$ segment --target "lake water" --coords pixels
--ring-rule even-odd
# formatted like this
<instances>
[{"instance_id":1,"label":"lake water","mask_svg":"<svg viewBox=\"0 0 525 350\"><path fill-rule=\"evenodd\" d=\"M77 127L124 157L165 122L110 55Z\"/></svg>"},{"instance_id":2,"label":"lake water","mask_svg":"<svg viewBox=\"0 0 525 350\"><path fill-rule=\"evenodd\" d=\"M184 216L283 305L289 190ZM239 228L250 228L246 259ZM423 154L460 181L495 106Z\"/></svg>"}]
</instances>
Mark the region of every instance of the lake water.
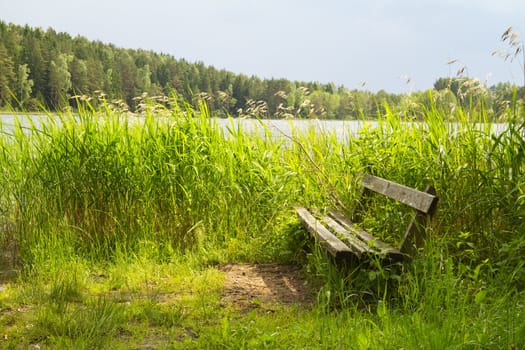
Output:
<instances>
[{"instance_id":1,"label":"lake water","mask_svg":"<svg viewBox=\"0 0 525 350\"><path fill-rule=\"evenodd\" d=\"M373 128L378 125L376 121L336 120L319 120L315 119L309 120L298 119L284 120L266 120L244 119L228 119L214 118L213 120L220 126L227 136L240 127L247 132L262 135L265 133L264 128L268 129L273 137L291 136L293 132L302 133L313 131L318 134L329 133L335 133L338 139L343 140L356 135L364 126ZM42 121L52 117L45 115L28 115L16 116L9 114L0 115L0 128L5 133L9 133L13 128L16 119L18 118L22 125L29 127L33 122L37 127ZM501 123L490 124L492 133L499 134L505 130L507 124ZM137 117L128 117L138 122L143 118ZM451 124L453 129L455 124Z\"/></svg>"},{"instance_id":2,"label":"lake water","mask_svg":"<svg viewBox=\"0 0 525 350\"><path fill-rule=\"evenodd\" d=\"M240 126L243 130L249 133L264 134L265 127L270 132L272 136L277 137L284 135L291 136L293 132L300 133L306 133L312 131L317 134L328 133L335 133L338 139L345 139L351 136L355 136L365 125L372 127L376 126L378 122L372 121L361 121L347 120L343 121L337 120L319 120L315 119L309 120L269 120L241 119L215 119L219 126L228 133L232 128L235 129Z\"/></svg>"},{"instance_id":3,"label":"lake water","mask_svg":"<svg viewBox=\"0 0 525 350\"><path fill-rule=\"evenodd\" d=\"M341 139L354 135L366 124L372 127L378 124L373 121L346 121L324 120L267 120L245 119L233 118L235 119L213 118L217 125L222 128L226 135L231 134L231 130L236 130L240 127L245 131L249 133L259 134L263 135L265 126L275 138L281 135L292 135L292 131L300 133L305 133L312 130L318 133L334 133ZM0 125L4 132L9 132L14 125L17 118L23 126L29 127L32 121L37 126L50 117L46 115L25 115L17 116L8 114L0 115ZM129 117L133 120L138 121L143 120L139 117Z\"/></svg>"}]
</instances>

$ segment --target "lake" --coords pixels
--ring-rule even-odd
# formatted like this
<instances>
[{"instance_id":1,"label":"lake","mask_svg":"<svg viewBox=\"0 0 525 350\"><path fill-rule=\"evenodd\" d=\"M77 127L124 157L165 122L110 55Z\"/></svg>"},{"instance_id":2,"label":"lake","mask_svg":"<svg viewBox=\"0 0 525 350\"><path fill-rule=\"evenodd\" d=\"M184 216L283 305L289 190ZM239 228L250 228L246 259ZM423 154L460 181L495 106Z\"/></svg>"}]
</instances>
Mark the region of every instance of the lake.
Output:
<instances>
[{"instance_id":1,"label":"lake","mask_svg":"<svg viewBox=\"0 0 525 350\"><path fill-rule=\"evenodd\" d=\"M342 139L356 134L366 124L373 127L378 123L374 121L363 121L347 120L343 121L337 120L320 120L316 119L306 120L267 120L245 119L235 118L231 119L219 118L212 118L217 125L223 129L226 135L230 134L230 130L236 129L240 126L246 132L251 133L264 134L264 130L263 123L272 135L277 137L282 134L291 135L293 130L300 133L305 133L311 130L320 133L331 133L335 132L338 138ZM0 125L5 132L13 128L16 118L20 120L23 126L29 127L32 121L37 126L50 117L46 115L25 115L17 116L10 114L0 115ZM143 118L137 117L128 117L132 120L139 121Z\"/></svg>"},{"instance_id":2,"label":"lake","mask_svg":"<svg viewBox=\"0 0 525 350\"><path fill-rule=\"evenodd\" d=\"M377 121L371 121L344 120L292 119L285 120L273 119L262 120L233 118L235 119L213 118L214 121L222 128L226 135L231 134L231 129L235 130L240 126L245 132L264 135L264 129L263 124L270 132L273 137L291 136L293 131L300 133L305 133L311 131L321 134L326 133L335 133L338 139L343 140L349 137L355 136L365 125L372 128L377 126ZM51 117L47 115L23 115L18 117L23 126L29 127L32 121L37 127L43 120ZM0 115L0 129L8 133L12 130L17 116L10 114ZM506 127L506 123L492 123L490 126L494 134L499 134L504 131ZM127 117L137 122L143 119L140 117ZM479 125L480 129L483 126Z\"/></svg>"}]
</instances>

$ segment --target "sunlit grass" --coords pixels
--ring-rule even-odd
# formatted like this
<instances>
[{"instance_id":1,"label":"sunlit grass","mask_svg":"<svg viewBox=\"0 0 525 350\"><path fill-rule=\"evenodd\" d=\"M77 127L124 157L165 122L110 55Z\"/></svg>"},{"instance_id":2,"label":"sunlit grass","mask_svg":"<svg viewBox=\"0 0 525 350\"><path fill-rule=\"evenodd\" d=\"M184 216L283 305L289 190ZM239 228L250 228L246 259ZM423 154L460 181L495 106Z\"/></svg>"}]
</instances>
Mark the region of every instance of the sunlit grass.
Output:
<instances>
[{"instance_id":1,"label":"sunlit grass","mask_svg":"<svg viewBox=\"0 0 525 350\"><path fill-rule=\"evenodd\" d=\"M21 271L16 278L7 278L0 291L0 347L47 346L53 348L124 348L137 347L170 348L455 348L521 348L525 342L525 317L523 306L525 236L525 172L524 111L519 106L509 110L507 130L493 135L485 115L472 116L466 111L457 111L452 124L448 112L432 108L421 117L425 124L402 119L386 107L377 127L364 128L357 136L339 140L335 133L294 130L290 136L277 138L268 128L254 135L232 124L226 136L205 110L146 111L143 119L131 119L109 109L94 110L88 106L77 114L65 114L33 124L23 121L3 131L0 141L0 243L3 266ZM358 178L362 173L371 173L417 188L436 187L440 200L424 253L402 268L361 268L336 266L313 245L290 209L294 205L352 210L359 193ZM228 262L291 262L300 264L311 279L319 283L316 304L310 310L294 306L275 308L269 315L259 308L245 314L220 302L225 275L215 266ZM404 216L394 211L364 220L385 239L394 243L401 238Z\"/></svg>"}]
</instances>

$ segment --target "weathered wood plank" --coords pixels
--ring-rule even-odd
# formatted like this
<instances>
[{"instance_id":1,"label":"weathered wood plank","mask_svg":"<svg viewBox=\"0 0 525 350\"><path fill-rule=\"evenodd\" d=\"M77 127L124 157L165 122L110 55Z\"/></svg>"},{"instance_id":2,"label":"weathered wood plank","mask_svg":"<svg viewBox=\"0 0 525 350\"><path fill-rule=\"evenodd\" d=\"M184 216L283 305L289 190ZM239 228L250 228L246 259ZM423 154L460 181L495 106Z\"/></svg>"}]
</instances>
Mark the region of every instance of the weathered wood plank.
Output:
<instances>
[{"instance_id":1,"label":"weathered wood plank","mask_svg":"<svg viewBox=\"0 0 525 350\"><path fill-rule=\"evenodd\" d=\"M348 219L340 212L335 210L331 210L328 214L332 217L337 221L345 228L350 231L357 236L363 241L379 250L387 250L391 249L398 250L390 245L378 239L369 233L364 230L355 227L353 223Z\"/></svg>"},{"instance_id":2,"label":"weathered wood plank","mask_svg":"<svg viewBox=\"0 0 525 350\"><path fill-rule=\"evenodd\" d=\"M399 249L394 247L387 243L383 242L364 230L358 228L348 219L340 212L335 210L330 210L329 214L332 218L340 224L343 228L347 230L350 235L357 237L364 242L367 246L372 247L376 250L376 254L380 254L382 255L389 256L396 259L401 259L404 255Z\"/></svg>"},{"instance_id":3,"label":"weathered wood plank","mask_svg":"<svg viewBox=\"0 0 525 350\"><path fill-rule=\"evenodd\" d=\"M327 229L323 225L320 221L315 218L305 207L296 207L294 208L303 224L307 229L331 255L338 259L345 259L350 258L353 254L352 250Z\"/></svg>"},{"instance_id":4,"label":"weathered wood plank","mask_svg":"<svg viewBox=\"0 0 525 350\"><path fill-rule=\"evenodd\" d=\"M369 246L364 242L354 235L353 235L336 221L329 216L322 217L322 222L326 224L336 235L339 235L345 239L348 243L348 245L355 254L360 258L364 255L368 255L370 254L374 255L379 252L371 246Z\"/></svg>"},{"instance_id":5,"label":"weathered wood plank","mask_svg":"<svg viewBox=\"0 0 525 350\"><path fill-rule=\"evenodd\" d=\"M368 189L381 194L405 204L424 213L430 214L434 209L437 203L437 197L429 193L421 191L384 179L370 175L366 175L362 181L363 186Z\"/></svg>"}]
</instances>

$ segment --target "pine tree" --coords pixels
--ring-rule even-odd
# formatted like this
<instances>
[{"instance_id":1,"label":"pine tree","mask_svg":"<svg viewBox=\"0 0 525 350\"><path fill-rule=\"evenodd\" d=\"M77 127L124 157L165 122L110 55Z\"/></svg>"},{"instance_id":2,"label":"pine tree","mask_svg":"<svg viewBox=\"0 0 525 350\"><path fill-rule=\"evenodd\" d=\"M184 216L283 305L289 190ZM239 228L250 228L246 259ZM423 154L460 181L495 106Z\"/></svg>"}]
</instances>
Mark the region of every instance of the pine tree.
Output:
<instances>
[{"instance_id":1,"label":"pine tree","mask_svg":"<svg viewBox=\"0 0 525 350\"><path fill-rule=\"evenodd\" d=\"M0 106L8 105L11 103L12 89L13 84L15 76L14 71L13 61L2 42L0 42Z\"/></svg>"}]
</instances>

